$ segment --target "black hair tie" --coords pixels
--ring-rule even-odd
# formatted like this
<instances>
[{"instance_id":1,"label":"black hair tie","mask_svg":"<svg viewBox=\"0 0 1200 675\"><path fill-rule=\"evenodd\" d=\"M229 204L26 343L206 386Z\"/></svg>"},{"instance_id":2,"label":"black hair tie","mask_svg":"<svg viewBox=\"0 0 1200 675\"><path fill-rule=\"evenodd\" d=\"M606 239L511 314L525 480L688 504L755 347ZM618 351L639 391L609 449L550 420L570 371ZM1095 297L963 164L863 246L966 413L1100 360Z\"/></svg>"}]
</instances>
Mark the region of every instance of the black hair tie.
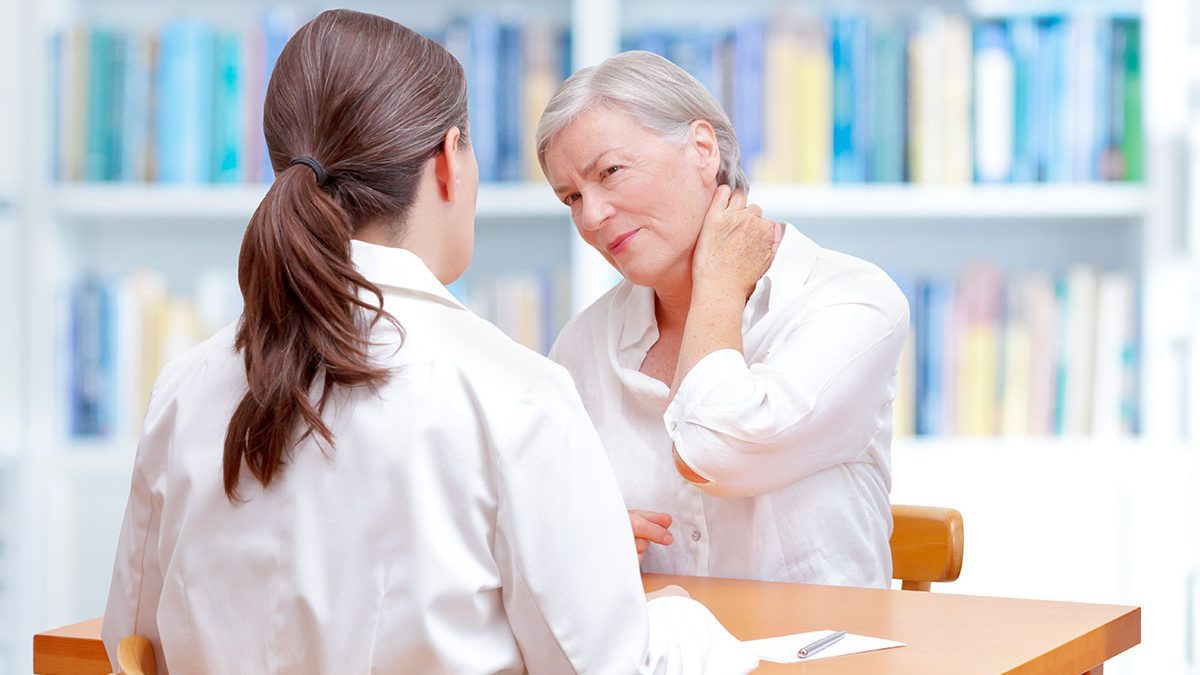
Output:
<instances>
[{"instance_id":1,"label":"black hair tie","mask_svg":"<svg viewBox=\"0 0 1200 675\"><path fill-rule=\"evenodd\" d=\"M301 156L290 161L289 165L303 164L309 167L314 173L316 177L316 181L318 185L322 185L328 179L328 174L317 160L310 156Z\"/></svg>"}]
</instances>

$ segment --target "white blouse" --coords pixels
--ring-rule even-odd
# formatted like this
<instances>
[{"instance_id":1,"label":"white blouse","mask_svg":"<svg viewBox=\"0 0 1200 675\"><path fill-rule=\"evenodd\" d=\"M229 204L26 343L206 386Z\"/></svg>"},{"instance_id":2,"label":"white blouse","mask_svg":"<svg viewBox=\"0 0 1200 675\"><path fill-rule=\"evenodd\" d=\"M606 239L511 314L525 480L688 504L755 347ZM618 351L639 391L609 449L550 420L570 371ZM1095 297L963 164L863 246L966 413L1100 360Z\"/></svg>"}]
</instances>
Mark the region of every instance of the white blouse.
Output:
<instances>
[{"instance_id":1,"label":"white blouse","mask_svg":"<svg viewBox=\"0 0 1200 675\"><path fill-rule=\"evenodd\" d=\"M845 585L887 587L891 581L890 448L895 375L908 324L907 300L888 276L871 263L821 248L788 224L774 260L747 303L742 320L743 354L729 348L706 355L689 371L672 401L666 384L638 371L647 353L658 339L653 290L623 281L564 327L550 355L570 371L608 452L627 507L670 513L672 545L651 544L641 567L650 572ZM688 466L710 482L699 486L683 479L674 468L672 446Z\"/></svg>"},{"instance_id":2,"label":"white blouse","mask_svg":"<svg viewBox=\"0 0 1200 675\"><path fill-rule=\"evenodd\" d=\"M744 673L757 663L701 604L677 596L645 602L628 519L598 438L566 373L462 308L413 253L354 241L352 258L363 275L383 289L386 307L405 329L401 348L392 324L379 321L372 332L373 356L395 373L378 389L337 390L323 413L337 440L334 450L305 439L265 491L243 466L238 504L229 502L222 489L222 449L227 423L246 386L242 360L233 348L233 325L166 367L154 388L139 446L103 627L104 643L113 656L121 636L137 632L152 640L161 672L190 673L520 673Z\"/></svg>"}]
</instances>

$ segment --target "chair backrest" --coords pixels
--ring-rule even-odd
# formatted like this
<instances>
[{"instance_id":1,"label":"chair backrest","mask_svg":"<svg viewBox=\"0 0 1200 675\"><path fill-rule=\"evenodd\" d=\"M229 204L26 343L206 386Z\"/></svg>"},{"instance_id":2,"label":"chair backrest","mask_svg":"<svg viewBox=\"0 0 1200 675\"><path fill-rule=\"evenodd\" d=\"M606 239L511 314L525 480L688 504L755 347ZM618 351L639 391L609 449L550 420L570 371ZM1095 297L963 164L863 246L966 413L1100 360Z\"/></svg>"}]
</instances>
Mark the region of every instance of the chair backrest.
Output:
<instances>
[{"instance_id":1,"label":"chair backrest","mask_svg":"<svg viewBox=\"0 0 1200 675\"><path fill-rule=\"evenodd\" d=\"M140 635L133 634L122 638L118 646L118 657L119 675L156 675L156 661L152 645L146 638Z\"/></svg>"},{"instance_id":2,"label":"chair backrest","mask_svg":"<svg viewBox=\"0 0 1200 675\"><path fill-rule=\"evenodd\" d=\"M894 528L890 542L893 564L893 578L901 580L903 590L929 591L931 582L948 582L957 579L961 571L964 541L962 517L958 510L936 507L892 505Z\"/></svg>"}]
</instances>

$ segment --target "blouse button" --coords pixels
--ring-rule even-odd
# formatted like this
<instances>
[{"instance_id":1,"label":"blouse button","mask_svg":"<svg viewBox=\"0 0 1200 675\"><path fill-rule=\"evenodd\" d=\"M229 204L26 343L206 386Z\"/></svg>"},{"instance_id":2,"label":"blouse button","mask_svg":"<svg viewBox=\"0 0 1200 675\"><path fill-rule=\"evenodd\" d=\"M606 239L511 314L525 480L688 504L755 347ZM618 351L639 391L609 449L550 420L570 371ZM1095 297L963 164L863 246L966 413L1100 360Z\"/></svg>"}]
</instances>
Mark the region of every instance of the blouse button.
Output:
<instances>
[{"instance_id":1,"label":"blouse button","mask_svg":"<svg viewBox=\"0 0 1200 675\"><path fill-rule=\"evenodd\" d=\"M701 538L701 534L699 530L693 529L691 533L691 538L694 542L698 542Z\"/></svg>"},{"instance_id":2,"label":"blouse button","mask_svg":"<svg viewBox=\"0 0 1200 675\"><path fill-rule=\"evenodd\" d=\"M677 428L677 424L674 420L669 423L669 429L674 432Z\"/></svg>"}]
</instances>

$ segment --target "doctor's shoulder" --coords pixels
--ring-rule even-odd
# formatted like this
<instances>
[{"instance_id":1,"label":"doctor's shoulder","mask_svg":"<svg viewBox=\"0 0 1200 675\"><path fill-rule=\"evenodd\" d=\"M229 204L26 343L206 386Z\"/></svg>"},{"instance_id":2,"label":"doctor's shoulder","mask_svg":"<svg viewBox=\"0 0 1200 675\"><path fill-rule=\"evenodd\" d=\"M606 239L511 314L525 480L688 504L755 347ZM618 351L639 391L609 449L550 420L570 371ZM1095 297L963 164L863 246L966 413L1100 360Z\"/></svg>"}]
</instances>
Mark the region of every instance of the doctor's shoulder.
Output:
<instances>
[{"instance_id":1,"label":"doctor's shoulder","mask_svg":"<svg viewBox=\"0 0 1200 675\"><path fill-rule=\"evenodd\" d=\"M458 370L462 382L483 399L494 401L498 399L514 403L527 397L530 390L537 390L548 378L553 379L561 369L548 358L514 340L494 325L468 311L458 310L447 327L451 329L439 334L436 346L425 342L424 349L432 348L441 354L435 359L445 364L452 364Z\"/></svg>"},{"instance_id":2,"label":"doctor's shoulder","mask_svg":"<svg viewBox=\"0 0 1200 675\"><path fill-rule=\"evenodd\" d=\"M144 425L149 427L167 404L189 389L197 385L199 380L215 376L245 380L242 374L242 359L234 348L237 326L237 320L219 330L209 338L193 346L167 362L160 371L151 390Z\"/></svg>"}]
</instances>

